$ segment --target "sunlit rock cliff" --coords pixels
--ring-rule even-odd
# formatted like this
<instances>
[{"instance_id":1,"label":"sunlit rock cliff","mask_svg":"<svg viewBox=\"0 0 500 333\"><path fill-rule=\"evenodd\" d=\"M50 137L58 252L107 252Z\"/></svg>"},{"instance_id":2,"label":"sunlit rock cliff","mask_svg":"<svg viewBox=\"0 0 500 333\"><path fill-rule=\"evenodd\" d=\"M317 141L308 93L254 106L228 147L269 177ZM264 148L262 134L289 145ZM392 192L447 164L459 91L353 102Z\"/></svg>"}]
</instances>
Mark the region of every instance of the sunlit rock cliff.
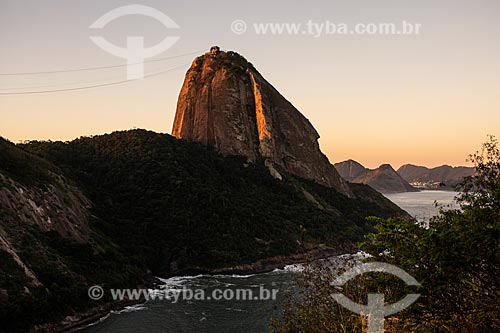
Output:
<instances>
[{"instance_id":1,"label":"sunlit rock cliff","mask_svg":"<svg viewBox=\"0 0 500 333\"><path fill-rule=\"evenodd\" d=\"M184 83L180 92L172 132L175 137L193 141L198 141L213 147L227 155L244 155L251 161L263 160L276 178L280 178L279 170L283 170L297 176L315 181L320 184L337 189L340 193L351 194L348 184L343 180L321 151L318 143L319 135L310 122L261 75L245 58L234 52L224 52L213 46L211 51L196 58L186 74Z\"/></svg>"}]
</instances>

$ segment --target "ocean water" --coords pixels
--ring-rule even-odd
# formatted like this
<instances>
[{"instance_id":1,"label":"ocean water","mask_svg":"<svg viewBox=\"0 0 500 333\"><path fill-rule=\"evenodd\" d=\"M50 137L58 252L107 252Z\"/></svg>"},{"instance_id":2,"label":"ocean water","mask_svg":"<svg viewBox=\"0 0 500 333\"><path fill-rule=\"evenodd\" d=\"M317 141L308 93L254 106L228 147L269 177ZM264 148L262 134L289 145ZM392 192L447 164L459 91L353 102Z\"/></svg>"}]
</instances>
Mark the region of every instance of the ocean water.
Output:
<instances>
[{"instance_id":1,"label":"ocean water","mask_svg":"<svg viewBox=\"0 0 500 333\"><path fill-rule=\"evenodd\" d=\"M459 193L451 191L444 191L424 190L426 191L414 192L409 192L390 194L385 194L385 196L406 211L420 222L430 221L428 220L439 213L439 209L454 209L459 207L454 201L454 197Z\"/></svg>"},{"instance_id":2,"label":"ocean water","mask_svg":"<svg viewBox=\"0 0 500 333\"><path fill-rule=\"evenodd\" d=\"M269 332L269 322L272 317L279 315L279 305L287 294L294 291L293 275L301 269L301 265L289 265L284 269L262 274L240 276L236 275L203 275L171 278L162 280L164 287L171 290L184 288L197 289L203 289L206 295L210 295L215 288L222 290L251 289L257 292L261 286L269 290L274 289L278 290L276 300L179 300L175 302L171 300L153 300L141 305L134 306L118 312L112 313L93 325L78 331L88 333L117 333L134 332L141 333L166 332L185 333L198 332Z\"/></svg>"},{"instance_id":3,"label":"ocean water","mask_svg":"<svg viewBox=\"0 0 500 333\"><path fill-rule=\"evenodd\" d=\"M278 289L276 300L179 300L175 303L171 300L151 300L143 304L130 307L118 312L114 312L103 318L98 322L79 331L83 333L125 333L132 332L143 333L170 332L175 333L210 332L269 332L269 319L280 315L280 305L288 295L296 291L294 277L303 267L299 264L287 266L283 269L267 273L241 276L235 275L205 275L178 277L167 279L162 279L163 284L162 289L173 290L185 288L205 290L207 296L215 289L227 290L246 289L258 290L261 286L269 290ZM385 195L391 200L420 221L427 221L433 216L437 214L440 206L435 206L436 201L442 208L450 207L455 208L453 201L456 192L442 191L422 191Z\"/></svg>"}]
</instances>

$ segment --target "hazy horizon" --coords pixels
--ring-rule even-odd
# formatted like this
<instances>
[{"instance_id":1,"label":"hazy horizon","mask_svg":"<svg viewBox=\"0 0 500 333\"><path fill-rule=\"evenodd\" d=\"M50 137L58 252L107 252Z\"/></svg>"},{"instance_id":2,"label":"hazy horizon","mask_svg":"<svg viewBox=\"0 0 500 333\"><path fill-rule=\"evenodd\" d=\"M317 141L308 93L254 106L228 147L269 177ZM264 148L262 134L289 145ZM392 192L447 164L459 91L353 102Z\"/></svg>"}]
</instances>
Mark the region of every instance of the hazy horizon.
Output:
<instances>
[{"instance_id":1,"label":"hazy horizon","mask_svg":"<svg viewBox=\"0 0 500 333\"><path fill-rule=\"evenodd\" d=\"M398 165L396 165L389 163L383 163L374 166L370 166L366 164L359 160L355 160L351 158L347 158L343 160L339 160L333 161L327 156L331 164L342 162L349 160L353 160L361 164L365 167L371 169L377 168L383 164L390 164L395 170L399 169L402 165L409 164L419 166L424 166L430 169L446 165L453 167L457 167L466 166L470 167L473 164L467 162L467 163L453 165L448 163L445 163L437 165L426 165L409 162ZM111 132L101 133L96 134L82 135L69 140L63 139L50 139L52 138L44 139L40 139L20 140L16 142L8 138L1 135L0 136L5 139L14 143L23 143L31 141L57 141L68 142L77 139L81 137L89 137L110 134L116 131L141 130L155 131L154 130L142 128L133 128L129 129L118 129ZM157 133L170 135L170 133L164 132L157 132Z\"/></svg>"},{"instance_id":2,"label":"hazy horizon","mask_svg":"<svg viewBox=\"0 0 500 333\"><path fill-rule=\"evenodd\" d=\"M19 3L11 0L0 0L0 42L4 45L0 58L0 135L16 143L22 140L71 140L81 136L97 135L136 127L170 134L178 95L186 71L195 56L204 53L212 45L218 45L224 50L233 50L245 56L274 87L309 119L320 135L320 146L332 163L353 159L372 169L389 162L395 169L406 163L431 167L443 165L471 165L464 160L479 148L489 134L500 136L500 44L495 42L500 38L500 3L493 1L444 1L437 3L430 1L373 2L365 1L320 1L314 4L294 1L284 2L257 2L236 4L232 2L204 3L164 1L135 1L164 12L179 25L180 29L167 29L153 19L136 15L119 19L97 32L88 28L96 19L114 8L130 4L125 1L66 1L55 0ZM104 52L88 38L93 35L102 35L112 43L123 46L127 35L143 35L147 46L153 45L169 34L181 37L174 46L150 60L177 57L169 60L145 63L146 74L169 70L166 74L120 85L84 90L34 95L1 95L2 93L64 88L92 83L124 80L126 73L123 67L91 71L29 75L4 75L9 73L53 71L78 68L124 65L125 60ZM239 18L250 25L256 22L305 22L309 20L355 23L406 21L422 24L421 34L406 36L356 35L307 36L303 35L258 35L249 30L240 36L231 31L231 23Z\"/></svg>"}]
</instances>

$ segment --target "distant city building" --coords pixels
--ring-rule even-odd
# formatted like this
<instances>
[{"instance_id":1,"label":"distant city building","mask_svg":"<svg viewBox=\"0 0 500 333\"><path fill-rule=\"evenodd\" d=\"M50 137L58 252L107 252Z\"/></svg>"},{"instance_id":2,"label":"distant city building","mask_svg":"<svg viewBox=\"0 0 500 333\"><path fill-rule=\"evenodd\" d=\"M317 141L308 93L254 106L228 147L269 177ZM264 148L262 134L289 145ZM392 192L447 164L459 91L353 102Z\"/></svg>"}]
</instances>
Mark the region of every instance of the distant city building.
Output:
<instances>
[{"instance_id":1,"label":"distant city building","mask_svg":"<svg viewBox=\"0 0 500 333\"><path fill-rule=\"evenodd\" d=\"M220 51L220 47L218 46L211 46L210 49L209 54L212 56L216 56Z\"/></svg>"}]
</instances>

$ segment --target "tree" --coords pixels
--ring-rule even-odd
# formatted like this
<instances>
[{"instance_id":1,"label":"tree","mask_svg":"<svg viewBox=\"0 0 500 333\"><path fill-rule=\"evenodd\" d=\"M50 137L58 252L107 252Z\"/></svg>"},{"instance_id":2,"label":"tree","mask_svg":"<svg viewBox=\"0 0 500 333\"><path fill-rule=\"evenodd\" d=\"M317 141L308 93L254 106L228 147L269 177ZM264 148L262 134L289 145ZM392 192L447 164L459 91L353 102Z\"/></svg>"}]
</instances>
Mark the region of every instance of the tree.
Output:
<instances>
[{"instance_id":1,"label":"tree","mask_svg":"<svg viewBox=\"0 0 500 333\"><path fill-rule=\"evenodd\" d=\"M466 178L462 186L462 192L455 198L461 209L442 211L425 228L402 218L375 219L377 232L368 235L360 247L372 256L369 260L389 263L400 267L418 280L422 286L418 292L422 295L413 305L386 321L386 332L500 332L500 326L500 170L500 155L496 139L491 135L480 151L469 156L476 169L476 175ZM323 304L329 304L333 287L326 291L305 293L305 298L287 305L279 325L274 325L277 331L319 332L315 323ZM363 299L358 292L376 289L387 295L400 295L404 290L404 286L387 284L387 277L379 274L371 279L358 279L353 287L358 293L358 300ZM355 317L337 315L326 318L337 323L326 323L323 327L345 327L351 324ZM304 276L312 282L328 280L332 281L335 276L322 268ZM329 313L338 313L334 306ZM304 312L317 315L303 316Z\"/></svg>"},{"instance_id":2,"label":"tree","mask_svg":"<svg viewBox=\"0 0 500 333\"><path fill-rule=\"evenodd\" d=\"M469 155L468 161L474 163L476 171L476 175L466 177L462 185L462 193L458 195L458 201L470 208L474 208L499 211L500 207L500 151L497 146L498 142L496 138L490 135L487 142L483 144L482 149L474 154Z\"/></svg>"}]
</instances>

